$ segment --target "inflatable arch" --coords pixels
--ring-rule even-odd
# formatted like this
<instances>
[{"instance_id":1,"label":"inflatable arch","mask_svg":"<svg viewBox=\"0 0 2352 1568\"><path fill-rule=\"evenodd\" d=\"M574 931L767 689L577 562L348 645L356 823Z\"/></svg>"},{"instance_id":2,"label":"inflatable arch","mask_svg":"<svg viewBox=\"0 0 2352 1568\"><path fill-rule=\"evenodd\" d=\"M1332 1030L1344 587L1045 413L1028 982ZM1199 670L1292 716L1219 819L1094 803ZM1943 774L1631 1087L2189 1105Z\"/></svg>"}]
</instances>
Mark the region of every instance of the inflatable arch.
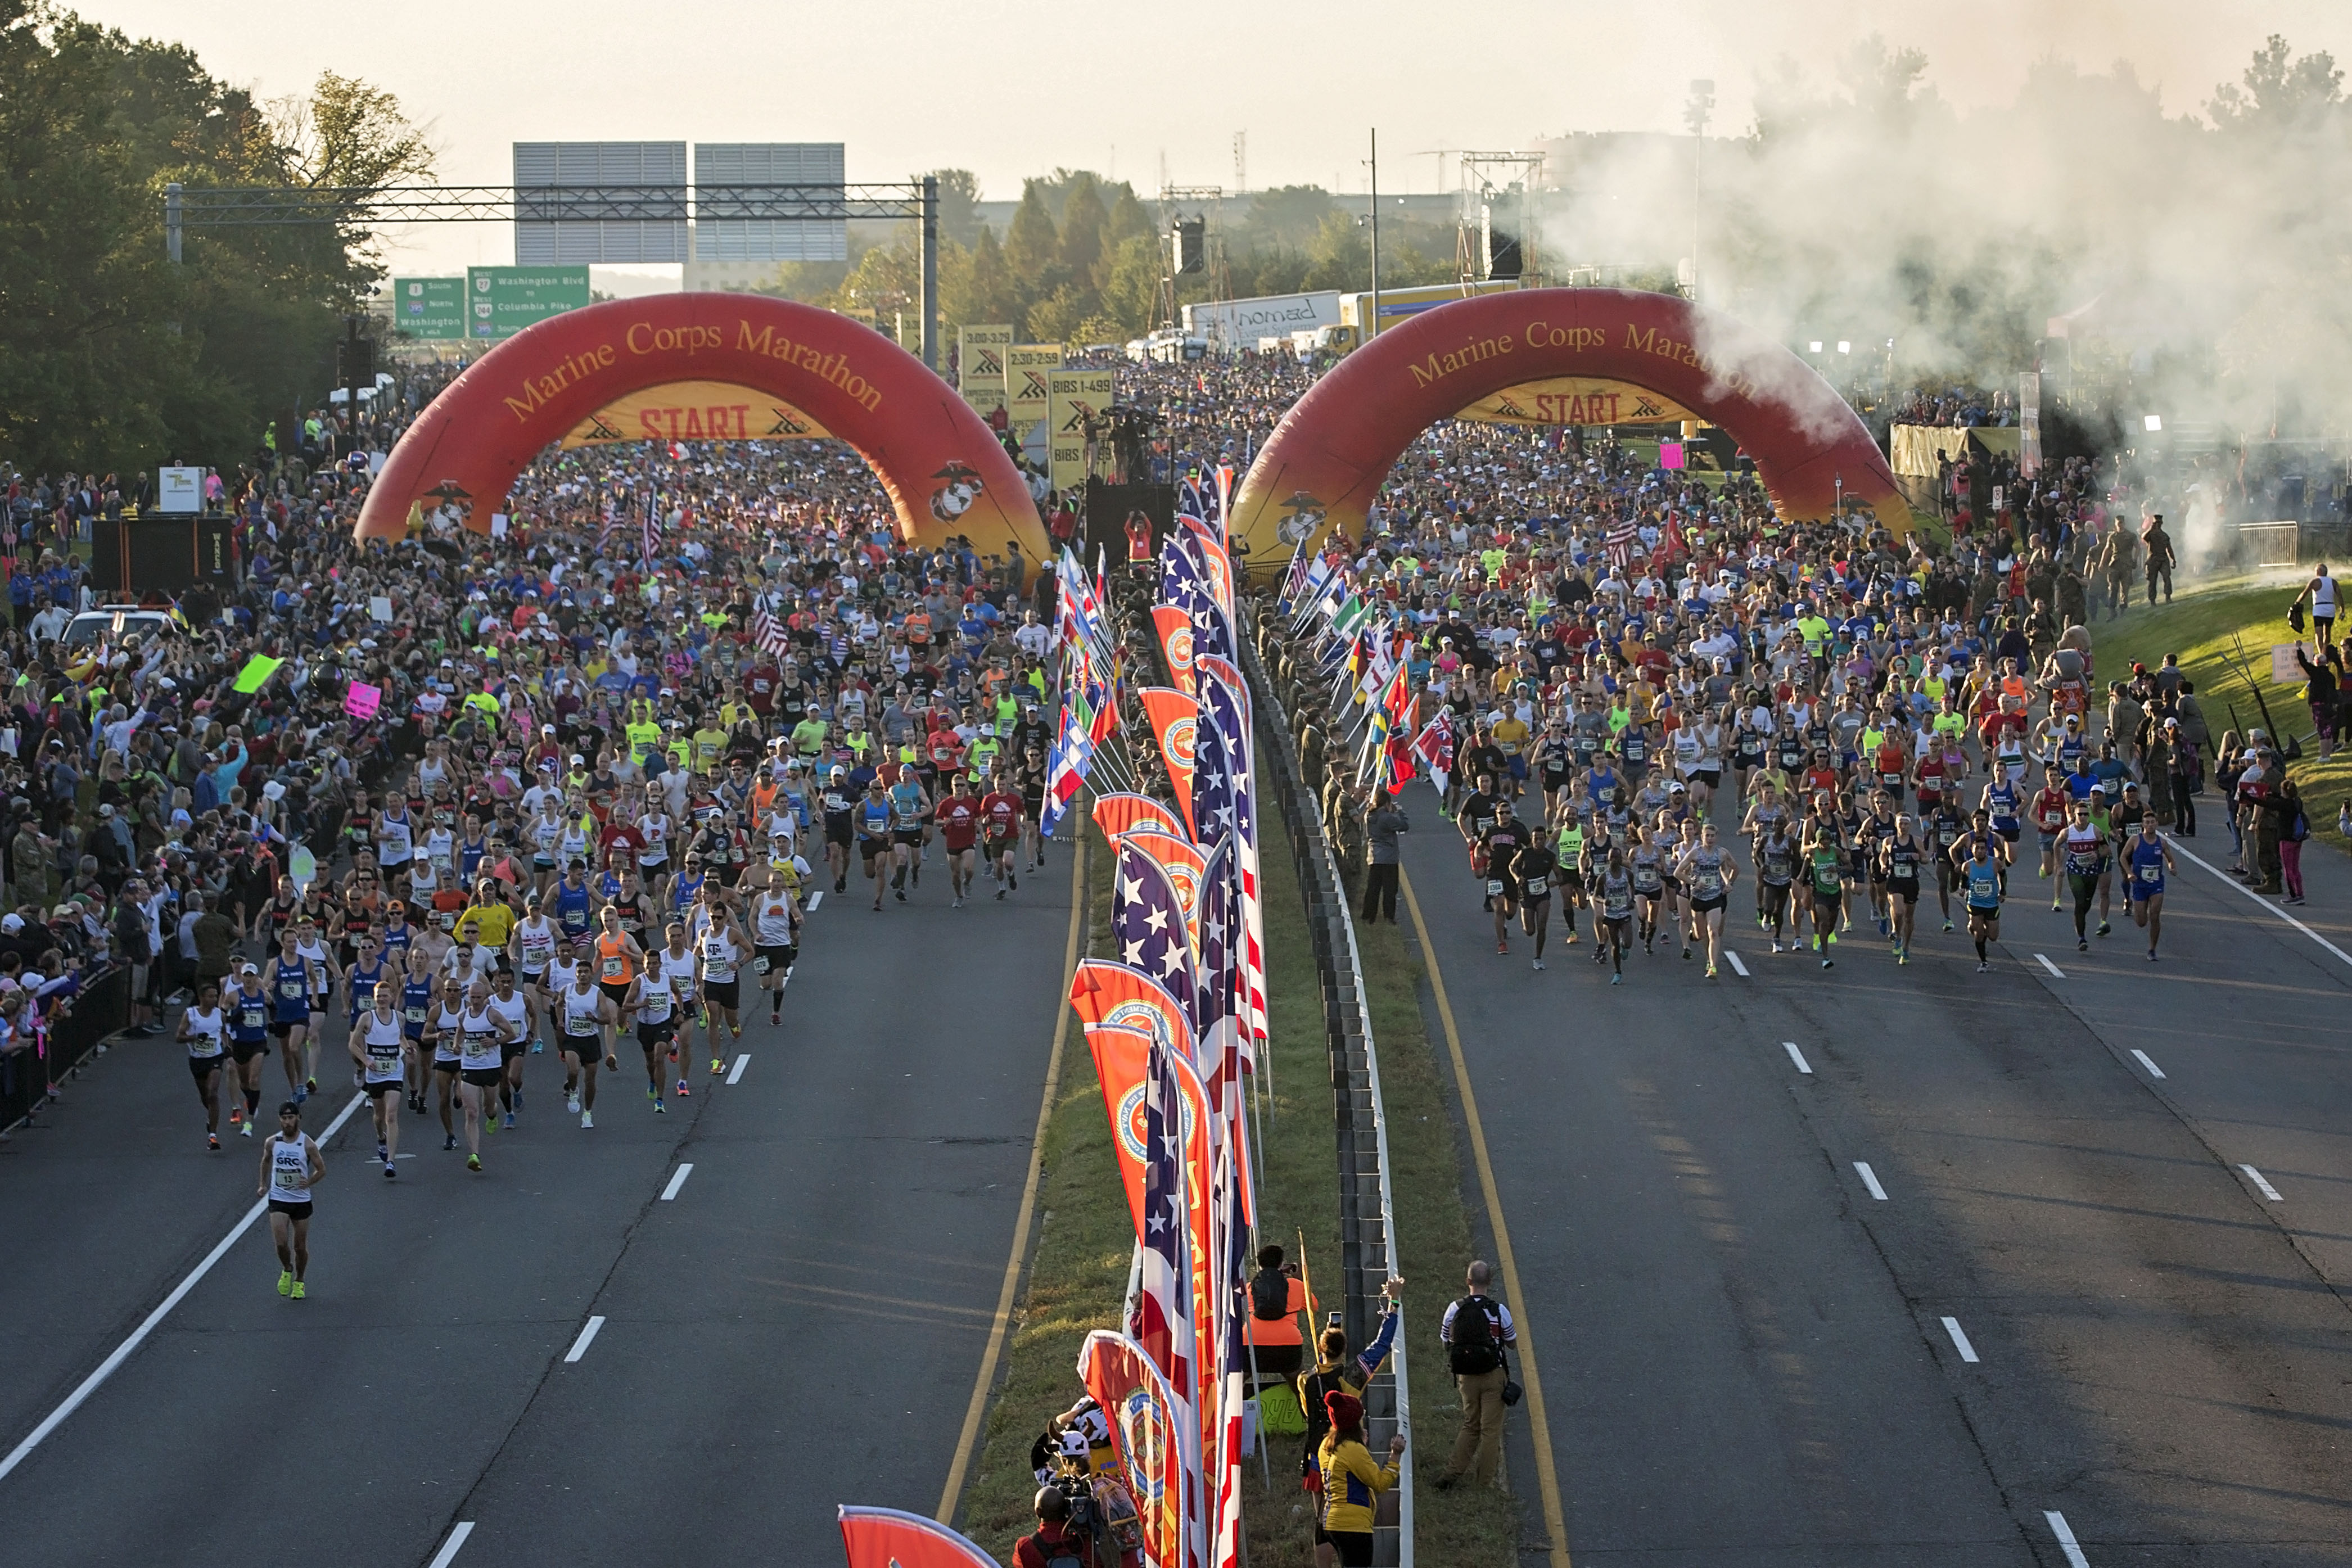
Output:
<instances>
[{"instance_id":1,"label":"inflatable arch","mask_svg":"<svg viewBox=\"0 0 2352 1568\"><path fill-rule=\"evenodd\" d=\"M1297 542L1334 528L1360 540L1368 508L1392 464L1416 436L1437 421L1460 416L1531 424L1595 424L1696 419L1720 425L1751 457L1778 509L1790 517L1827 517L1843 497L1867 504L1897 534L1907 532L1910 517L1887 463L1859 418L1829 384L1787 349L1729 319L1667 295L1598 288L1510 290L1452 301L1381 332L1321 379L1286 414L1250 468L1235 503L1233 533L1259 573L1278 569Z\"/></svg>"},{"instance_id":2,"label":"inflatable arch","mask_svg":"<svg viewBox=\"0 0 2352 1568\"><path fill-rule=\"evenodd\" d=\"M356 531L361 538L401 538L417 510L452 509L473 531L487 533L519 473L551 443L607 439L764 439L828 434L852 444L872 467L891 498L901 539L929 547L963 536L985 557L1016 540L1032 565L1052 559L1047 538L1024 480L989 429L953 389L892 341L847 318L821 308L752 294L678 293L601 303L546 319L493 348L441 392L396 444L365 501ZM669 399L643 395L665 388L688 397L682 411Z\"/></svg>"}]
</instances>

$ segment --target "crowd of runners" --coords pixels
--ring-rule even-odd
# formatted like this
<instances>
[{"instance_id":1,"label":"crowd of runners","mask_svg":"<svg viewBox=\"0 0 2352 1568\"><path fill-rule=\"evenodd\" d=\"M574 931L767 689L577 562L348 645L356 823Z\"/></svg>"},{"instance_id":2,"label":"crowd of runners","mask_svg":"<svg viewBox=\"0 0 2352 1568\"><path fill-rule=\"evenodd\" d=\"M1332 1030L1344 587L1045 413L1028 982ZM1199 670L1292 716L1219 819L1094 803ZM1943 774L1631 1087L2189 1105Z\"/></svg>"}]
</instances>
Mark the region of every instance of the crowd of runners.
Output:
<instances>
[{"instance_id":1,"label":"crowd of runners","mask_svg":"<svg viewBox=\"0 0 2352 1568\"><path fill-rule=\"evenodd\" d=\"M1392 858L1396 820L1378 801L1362 709L1345 700L1367 660L1402 663L1411 702L1394 727L1409 767L1434 772L1501 956L1522 937L1537 970L1557 943L1589 950L1617 985L1636 956L1679 956L1717 975L1730 927L1751 920L1773 955L1803 954L1827 969L1864 941L1907 965L1921 926L1962 934L1981 973L2004 926L2042 894L2083 950L2127 922L2152 963L2160 957L2165 891L2177 862L2160 829L2195 835L2200 795L2233 837L2251 879L2308 821L2266 735L2214 734L2179 665L2097 670L2090 632L2057 605L2075 600L2116 538L2160 534L2155 513L2103 492L2081 463L2044 475L2022 535L1977 535L1936 553L1879 528L1867 514L1797 526L1777 517L1754 483L1646 468L1626 446L1508 427L1458 425L1432 430L1393 471L1366 540L1339 569L1345 591L1370 608L1339 680L1328 613L1284 619L1284 666L1303 760L1324 789L1326 822L1347 845Z\"/></svg>"},{"instance_id":2,"label":"crowd of runners","mask_svg":"<svg viewBox=\"0 0 2352 1568\"><path fill-rule=\"evenodd\" d=\"M307 1117L344 1074L372 1100L373 1163L388 1184L428 1174L437 1155L478 1173L560 1101L563 1125L592 1131L623 1073L656 1115L725 1080L732 1046L751 1029L780 1024L805 923L830 896L883 913L919 901L956 909L1012 900L1048 852L1038 833L1051 709L1034 570L973 547L921 552L894 541L887 500L856 456L827 442L550 454L516 486L512 528L496 540L427 524L403 543L356 545L349 530L365 484L331 462L247 476L236 499L248 570L215 624L174 628L49 666L69 716L100 688L138 722L59 726L63 744L118 757L137 854L119 894L138 996L185 1053L208 1146L257 1138L287 1296L301 1293L313 1189L326 1167ZM257 694L232 689L256 654L286 661ZM424 1164L402 1171L404 1121L425 1129Z\"/></svg>"}]
</instances>

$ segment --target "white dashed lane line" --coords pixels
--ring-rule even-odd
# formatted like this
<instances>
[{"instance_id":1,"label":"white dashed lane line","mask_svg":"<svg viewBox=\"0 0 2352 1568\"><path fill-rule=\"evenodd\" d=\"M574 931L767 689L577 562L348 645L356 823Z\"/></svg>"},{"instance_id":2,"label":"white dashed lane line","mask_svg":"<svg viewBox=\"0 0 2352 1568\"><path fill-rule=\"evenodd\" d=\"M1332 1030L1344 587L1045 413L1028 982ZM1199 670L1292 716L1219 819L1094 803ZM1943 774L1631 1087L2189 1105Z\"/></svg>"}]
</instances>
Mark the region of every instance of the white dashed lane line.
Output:
<instances>
[{"instance_id":1,"label":"white dashed lane line","mask_svg":"<svg viewBox=\"0 0 2352 1568\"><path fill-rule=\"evenodd\" d=\"M1811 1075L1813 1071L1794 1041L1783 1041L1783 1048L1801 1074Z\"/></svg>"},{"instance_id":2,"label":"white dashed lane line","mask_svg":"<svg viewBox=\"0 0 2352 1568\"><path fill-rule=\"evenodd\" d=\"M674 1201L694 1167L693 1163L686 1163L679 1166L660 1196L660 1201Z\"/></svg>"}]
</instances>

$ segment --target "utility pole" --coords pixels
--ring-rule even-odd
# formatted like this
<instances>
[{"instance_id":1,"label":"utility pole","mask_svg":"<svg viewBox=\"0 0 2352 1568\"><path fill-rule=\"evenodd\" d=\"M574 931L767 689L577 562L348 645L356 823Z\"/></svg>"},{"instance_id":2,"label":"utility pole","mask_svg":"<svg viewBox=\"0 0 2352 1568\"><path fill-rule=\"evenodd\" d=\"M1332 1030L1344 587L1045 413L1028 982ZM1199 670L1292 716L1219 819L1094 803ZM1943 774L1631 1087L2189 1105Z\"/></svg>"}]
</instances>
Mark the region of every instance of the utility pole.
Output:
<instances>
[{"instance_id":1,"label":"utility pole","mask_svg":"<svg viewBox=\"0 0 2352 1568\"><path fill-rule=\"evenodd\" d=\"M1685 122L1693 134L1692 166L1692 236L1687 296L1694 304L1698 303L1700 287L1701 200L1701 160L1705 131L1715 100L1715 83L1712 79L1696 78L1689 82L1690 94L1685 111Z\"/></svg>"},{"instance_id":2,"label":"utility pole","mask_svg":"<svg viewBox=\"0 0 2352 1568\"><path fill-rule=\"evenodd\" d=\"M936 373L940 368L940 330L939 318L939 187L936 174L925 174L920 181L920 343L922 361Z\"/></svg>"},{"instance_id":3,"label":"utility pole","mask_svg":"<svg viewBox=\"0 0 2352 1568\"><path fill-rule=\"evenodd\" d=\"M1370 132L1370 309L1369 325L1364 334L1365 343L1380 329L1381 289L1380 286L1379 201L1377 176L1377 131L1375 127Z\"/></svg>"},{"instance_id":4,"label":"utility pole","mask_svg":"<svg viewBox=\"0 0 2352 1568\"><path fill-rule=\"evenodd\" d=\"M164 231L168 261L176 266L183 262L183 198L184 185L179 183L170 183L165 187Z\"/></svg>"}]
</instances>

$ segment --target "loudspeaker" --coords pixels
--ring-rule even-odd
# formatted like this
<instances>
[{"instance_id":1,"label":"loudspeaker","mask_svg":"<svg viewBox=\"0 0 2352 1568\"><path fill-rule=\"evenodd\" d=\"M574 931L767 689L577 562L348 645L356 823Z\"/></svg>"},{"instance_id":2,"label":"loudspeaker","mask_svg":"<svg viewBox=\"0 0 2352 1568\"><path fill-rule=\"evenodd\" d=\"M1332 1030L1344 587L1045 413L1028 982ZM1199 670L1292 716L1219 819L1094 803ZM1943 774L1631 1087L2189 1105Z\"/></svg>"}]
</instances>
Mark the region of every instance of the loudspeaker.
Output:
<instances>
[{"instance_id":1,"label":"loudspeaker","mask_svg":"<svg viewBox=\"0 0 2352 1568\"><path fill-rule=\"evenodd\" d=\"M152 590L177 596L197 580L197 522L194 517L179 517L111 520L101 517L92 522L92 578L103 599L130 603Z\"/></svg>"}]
</instances>

